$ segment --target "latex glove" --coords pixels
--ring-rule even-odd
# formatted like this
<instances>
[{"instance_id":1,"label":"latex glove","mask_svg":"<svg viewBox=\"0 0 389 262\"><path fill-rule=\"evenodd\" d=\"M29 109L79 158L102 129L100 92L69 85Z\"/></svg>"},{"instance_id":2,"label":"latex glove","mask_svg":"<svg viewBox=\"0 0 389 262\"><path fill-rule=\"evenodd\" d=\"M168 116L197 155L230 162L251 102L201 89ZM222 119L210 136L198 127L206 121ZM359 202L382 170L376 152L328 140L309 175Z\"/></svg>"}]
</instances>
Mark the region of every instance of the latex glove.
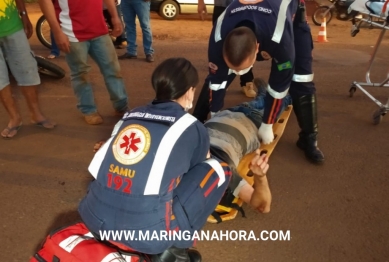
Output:
<instances>
[{"instance_id":1,"label":"latex glove","mask_svg":"<svg viewBox=\"0 0 389 262\"><path fill-rule=\"evenodd\" d=\"M272 130L273 124L268 124L262 123L258 131L258 134L261 139L262 139L262 143L266 145L266 144L270 144L274 139L273 128Z\"/></svg>"}]
</instances>

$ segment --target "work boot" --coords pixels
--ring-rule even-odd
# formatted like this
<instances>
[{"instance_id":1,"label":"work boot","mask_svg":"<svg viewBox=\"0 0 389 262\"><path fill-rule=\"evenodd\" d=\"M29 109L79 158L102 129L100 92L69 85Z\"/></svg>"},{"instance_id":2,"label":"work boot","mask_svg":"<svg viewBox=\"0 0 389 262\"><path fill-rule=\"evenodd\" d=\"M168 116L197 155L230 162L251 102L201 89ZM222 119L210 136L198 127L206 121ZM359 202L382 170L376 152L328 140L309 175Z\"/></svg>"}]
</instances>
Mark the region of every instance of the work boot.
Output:
<instances>
[{"instance_id":1,"label":"work boot","mask_svg":"<svg viewBox=\"0 0 389 262\"><path fill-rule=\"evenodd\" d=\"M171 247L162 253L158 255L153 255L151 258L151 262L201 262L201 255L198 251L194 249L190 249Z\"/></svg>"},{"instance_id":2,"label":"work boot","mask_svg":"<svg viewBox=\"0 0 389 262\"><path fill-rule=\"evenodd\" d=\"M119 56L118 57L119 60L130 59L137 59L137 55L128 53L125 53Z\"/></svg>"},{"instance_id":3,"label":"work boot","mask_svg":"<svg viewBox=\"0 0 389 262\"><path fill-rule=\"evenodd\" d=\"M84 114L84 118L86 122L90 125L97 125L103 123L103 119L99 113L95 112L95 113L88 114Z\"/></svg>"},{"instance_id":4,"label":"work boot","mask_svg":"<svg viewBox=\"0 0 389 262\"><path fill-rule=\"evenodd\" d=\"M154 59L153 54L147 54L146 57L146 61L152 63L150 62L154 62Z\"/></svg>"},{"instance_id":5,"label":"work boot","mask_svg":"<svg viewBox=\"0 0 389 262\"><path fill-rule=\"evenodd\" d=\"M293 108L298 121L299 126L301 130L299 134L299 138L296 144L301 150L303 150L307 159L316 164L320 164L324 162L324 155L320 150L317 145L317 136L318 132L317 115L316 95L312 94L313 95L304 95L297 99L293 99Z\"/></svg>"},{"instance_id":6,"label":"work boot","mask_svg":"<svg viewBox=\"0 0 389 262\"><path fill-rule=\"evenodd\" d=\"M243 91L247 97L251 98L255 98L257 93L256 92L254 88L254 86L253 82L247 82L245 86L242 87Z\"/></svg>"}]
</instances>

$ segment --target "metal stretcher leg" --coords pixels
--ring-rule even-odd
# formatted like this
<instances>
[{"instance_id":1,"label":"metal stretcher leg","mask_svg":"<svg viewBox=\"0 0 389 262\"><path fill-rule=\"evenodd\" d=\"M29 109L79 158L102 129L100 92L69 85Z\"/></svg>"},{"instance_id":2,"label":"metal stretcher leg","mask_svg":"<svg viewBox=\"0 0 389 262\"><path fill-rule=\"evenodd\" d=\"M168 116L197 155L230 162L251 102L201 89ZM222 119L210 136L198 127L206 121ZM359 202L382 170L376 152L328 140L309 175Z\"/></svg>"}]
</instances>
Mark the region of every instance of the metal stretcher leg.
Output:
<instances>
[{"instance_id":1,"label":"metal stretcher leg","mask_svg":"<svg viewBox=\"0 0 389 262\"><path fill-rule=\"evenodd\" d=\"M386 77L382 82L378 83L372 83L370 78L370 74L374 60L377 54L380 45L385 34L386 30L389 30L389 15L385 20L383 24L380 24L372 21L373 16L374 17L382 20L383 18L379 16L372 14L364 14L369 16L366 18L362 18L356 26L355 23L351 32L352 36L355 36L355 32L359 32L359 28L363 21L376 27L383 28L378 38L368 64L368 68L365 77L367 82L358 82L354 81L351 85L349 92L350 97L352 98L358 87L359 91L360 90L369 98L376 104L380 107L373 114L373 124L377 125L381 121L383 116L389 111L389 101L385 104L382 103L373 96L365 89L363 88L364 86L373 87L389 87L389 71Z\"/></svg>"}]
</instances>

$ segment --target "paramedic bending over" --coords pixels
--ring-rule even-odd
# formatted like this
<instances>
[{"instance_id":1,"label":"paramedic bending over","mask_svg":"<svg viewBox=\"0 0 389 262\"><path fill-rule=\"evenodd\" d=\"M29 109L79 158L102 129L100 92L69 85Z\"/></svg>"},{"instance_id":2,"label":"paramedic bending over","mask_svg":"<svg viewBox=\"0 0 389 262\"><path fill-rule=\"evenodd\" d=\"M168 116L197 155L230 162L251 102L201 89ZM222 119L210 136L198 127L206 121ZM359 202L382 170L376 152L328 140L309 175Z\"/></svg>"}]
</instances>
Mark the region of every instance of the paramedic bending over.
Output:
<instances>
[{"instance_id":1,"label":"paramedic bending over","mask_svg":"<svg viewBox=\"0 0 389 262\"><path fill-rule=\"evenodd\" d=\"M300 130L297 145L313 163L320 164L324 162L324 156L317 144L318 128L316 88L313 82L312 59L313 44L310 29L305 17L305 5L303 0L273 0L269 1L257 0L239 0L231 3L219 18L211 33L208 47L209 71L193 113L203 123L210 111L212 116L223 108L226 90L236 75L242 75L250 71L256 61L271 60L271 67L265 102L263 121L258 131L263 144L270 144L274 139L273 126L280 111L283 98L289 93L292 97L293 107Z\"/></svg>"},{"instance_id":2,"label":"paramedic bending over","mask_svg":"<svg viewBox=\"0 0 389 262\"><path fill-rule=\"evenodd\" d=\"M90 184L87 194L80 204L79 212L86 226L97 236L101 230L133 230L137 232L149 233L175 230L188 231L200 230L204 225L208 217L214 210L229 184L231 173L228 165L209 156L210 141L206 128L194 117L186 112L191 108L198 79L197 71L190 62L183 58L171 58L159 65L152 74L152 85L155 91L155 100L148 105L139 107L127 112L115 127L111 137L96 154L89 167L89 171L96 179ZM122 248L125 247L140 252L153 255L153 261L167 261L166 257L175 256L177 261L201 261L201 256L197 251L188 249L194 244L190 241L166 240L155 239L140 241L126 241L124 238L113 243Z\"/></svg>"}]
</instances>

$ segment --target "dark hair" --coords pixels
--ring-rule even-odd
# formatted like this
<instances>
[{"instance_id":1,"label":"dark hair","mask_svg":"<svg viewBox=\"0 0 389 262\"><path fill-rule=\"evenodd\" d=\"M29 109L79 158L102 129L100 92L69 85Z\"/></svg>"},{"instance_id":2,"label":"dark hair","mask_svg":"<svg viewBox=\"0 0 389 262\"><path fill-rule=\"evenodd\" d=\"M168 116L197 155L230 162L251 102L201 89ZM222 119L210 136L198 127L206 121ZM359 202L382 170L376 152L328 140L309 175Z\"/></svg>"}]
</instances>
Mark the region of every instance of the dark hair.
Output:
<instances>
[{"instance_id":1,"label":"dark hair","mask_svg":"<svg viewBox=\"0 0 389 262\"><path fill-rule=\"evenodd\" d=\"M255 52L257 41L256 37L254 33L250 28L246 27L239 27L232 30L227 36L224 42L223 47L223 54L224 58L228 60L228 62L234 66L239 66L251 55Z\"/></svg>"},{"instance_id":2,"label":"dark hair","mask_svg":"<svg viewBox=\"0 0 389 262\"><path fill-rule=\"evenodd\" d=\"M155 91L157 100L174 100L184 95L191 87L195 87L199 81L198 73L195 67L191 63L191 62L184 58L169 58L157 66L152 75L152 86Z\"/></svg>"}]
</instances>

